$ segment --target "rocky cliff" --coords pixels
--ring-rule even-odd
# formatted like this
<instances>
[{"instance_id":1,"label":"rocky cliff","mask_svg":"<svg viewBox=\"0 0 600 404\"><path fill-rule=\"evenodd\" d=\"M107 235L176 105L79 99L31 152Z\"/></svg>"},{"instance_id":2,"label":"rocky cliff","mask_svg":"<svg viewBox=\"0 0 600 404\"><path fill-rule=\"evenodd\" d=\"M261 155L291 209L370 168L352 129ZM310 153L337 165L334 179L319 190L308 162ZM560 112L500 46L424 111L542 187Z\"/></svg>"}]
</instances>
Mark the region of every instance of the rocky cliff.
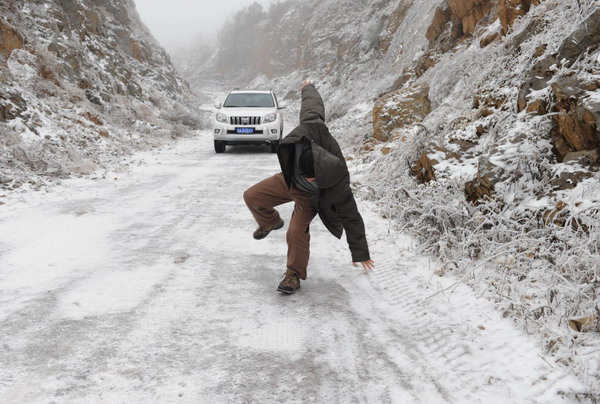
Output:
<instances>
[{"instance_id":1,"label":"rocky cliff","mask_svg":"<svg viewBox=\"0 0 600 404\"><path fill-rule=\"evenodd\" d=\"M200 124L190 108L195 102L185 82L178 76L167 55L140 21L132 0L29 0L11 0L0 3L0 187L17 188L27 183L36 188L47 179L89 173L118 159L121 155L159 143L160 139L178 135Z\"/></svg>"}]
</instances>

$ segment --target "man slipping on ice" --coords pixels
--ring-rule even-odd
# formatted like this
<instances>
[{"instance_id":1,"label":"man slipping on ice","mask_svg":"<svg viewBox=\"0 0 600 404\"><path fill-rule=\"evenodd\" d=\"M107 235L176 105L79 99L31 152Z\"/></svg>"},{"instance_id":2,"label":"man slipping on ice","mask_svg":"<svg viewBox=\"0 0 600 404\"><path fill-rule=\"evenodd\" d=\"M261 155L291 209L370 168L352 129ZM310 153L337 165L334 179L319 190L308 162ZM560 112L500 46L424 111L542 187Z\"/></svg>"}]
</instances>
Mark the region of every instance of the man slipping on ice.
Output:
<instances>
[{"instance_id":1,"label":"man slipping on ice","mask_svg":"<svg viewBox=\"0 0 600 404\"><path fill-rule=\"evenodd\" d=\"M291 294L300 288L300 279L306 280L310 249L309 225L317 213L326 227L335 237L340 238L345 231L354 266L360 263L364 270L373 270L374 264L370 257L363 221L358 209L350 187L350 179L345 159L337 142L330 133L325 123L325 110L323 100L314 85L306 81L301 86L302 100L300 114L300 124L281 141L277 153L282 172L260 182L245 191L244 198L247 205L259 225L253 236L258 240L265 238L271 231L280 229L285 225L275 207L288 202L294 202L294 208L286 237L288 246L287 259L287 270L278 288L280 292Z\"/></svg>"}]
</instances>

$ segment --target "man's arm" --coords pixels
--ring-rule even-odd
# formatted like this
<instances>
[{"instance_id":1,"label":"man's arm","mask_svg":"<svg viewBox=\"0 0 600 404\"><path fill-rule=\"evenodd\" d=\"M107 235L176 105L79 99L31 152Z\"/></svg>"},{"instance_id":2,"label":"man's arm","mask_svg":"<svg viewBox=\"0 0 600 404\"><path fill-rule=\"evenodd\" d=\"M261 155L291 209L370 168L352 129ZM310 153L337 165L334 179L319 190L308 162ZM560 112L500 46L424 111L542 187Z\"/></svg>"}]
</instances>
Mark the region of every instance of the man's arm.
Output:
<instances>
[{"instance_id":1,"label":"man's arm","mask_svg":"<svg viewBox=\"0 0 600 404\"><path fill-rule=\"evenodd\" d=\"M362 263L370 261L370 256L363 219L360 214L355 200L348 183L343 182L337 186L340 187L339 201L335 205L335 210L345 230L348 244L352 255L352 259L354 263L360 262Z\"/></svg>"},{"instance_id":2,"label":"man's arm","mask_svg":"<svg viewBox=\"0 0 600 404\"><path fill-rule=\"evenodd\" d=\"M302 86L301 95L300 123L305 123L313 121L318 121L325 122L325 109L323 99L313 84L305 81Z\"/></svg>"}]
</instances>

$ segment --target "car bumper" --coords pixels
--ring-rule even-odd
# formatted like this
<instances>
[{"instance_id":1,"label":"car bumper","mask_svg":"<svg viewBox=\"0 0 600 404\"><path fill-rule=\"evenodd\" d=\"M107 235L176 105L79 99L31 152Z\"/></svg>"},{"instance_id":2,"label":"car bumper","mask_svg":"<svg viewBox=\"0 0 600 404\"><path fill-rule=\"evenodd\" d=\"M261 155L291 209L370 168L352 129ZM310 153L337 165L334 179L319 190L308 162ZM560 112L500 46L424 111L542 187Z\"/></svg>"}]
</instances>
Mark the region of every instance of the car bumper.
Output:
<instances>
[{"instance_id":1,"label":"car bumper","mask_svg":"<svg viewBox=\"0 0 600 404\"><path fill-rule=\"evenodd\" d=\"M273 123L262 125L244 125L234 126L227 124L219 123L215 123L213 129L213 135L215 140L224 141L228 143L268 143L274 141L280 140L281 136L280 127L280 123L277 121ZM236 133L236 128L253 128L255 133L249 134L240 134Z\"/></svg>"}]
</instances>

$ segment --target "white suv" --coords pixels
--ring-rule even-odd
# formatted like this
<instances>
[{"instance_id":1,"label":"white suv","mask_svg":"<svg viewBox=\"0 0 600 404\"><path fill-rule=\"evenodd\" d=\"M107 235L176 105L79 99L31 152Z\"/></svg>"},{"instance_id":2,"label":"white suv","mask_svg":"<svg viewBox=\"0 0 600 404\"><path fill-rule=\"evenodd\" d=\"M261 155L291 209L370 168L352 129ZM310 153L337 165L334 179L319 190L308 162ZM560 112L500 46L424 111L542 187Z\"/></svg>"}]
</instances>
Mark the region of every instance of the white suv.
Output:
<instances>
[{"instance_id":1,"label":"white suv","mask_svg":"<svg viewBox=\"0 0 600 404\"><path fill-rule=\"evenodd\" d=\"M271 91L236 90L236 89L229 93L224 103L215 105L217 111L214 122L214 148L216 153L224 153L227 145L254 144L270 144L270 151L275 153L282 137L283 125L283 118L280 110L286 108L279 105L275 94Z\"/></svg>"}]
</instances>

